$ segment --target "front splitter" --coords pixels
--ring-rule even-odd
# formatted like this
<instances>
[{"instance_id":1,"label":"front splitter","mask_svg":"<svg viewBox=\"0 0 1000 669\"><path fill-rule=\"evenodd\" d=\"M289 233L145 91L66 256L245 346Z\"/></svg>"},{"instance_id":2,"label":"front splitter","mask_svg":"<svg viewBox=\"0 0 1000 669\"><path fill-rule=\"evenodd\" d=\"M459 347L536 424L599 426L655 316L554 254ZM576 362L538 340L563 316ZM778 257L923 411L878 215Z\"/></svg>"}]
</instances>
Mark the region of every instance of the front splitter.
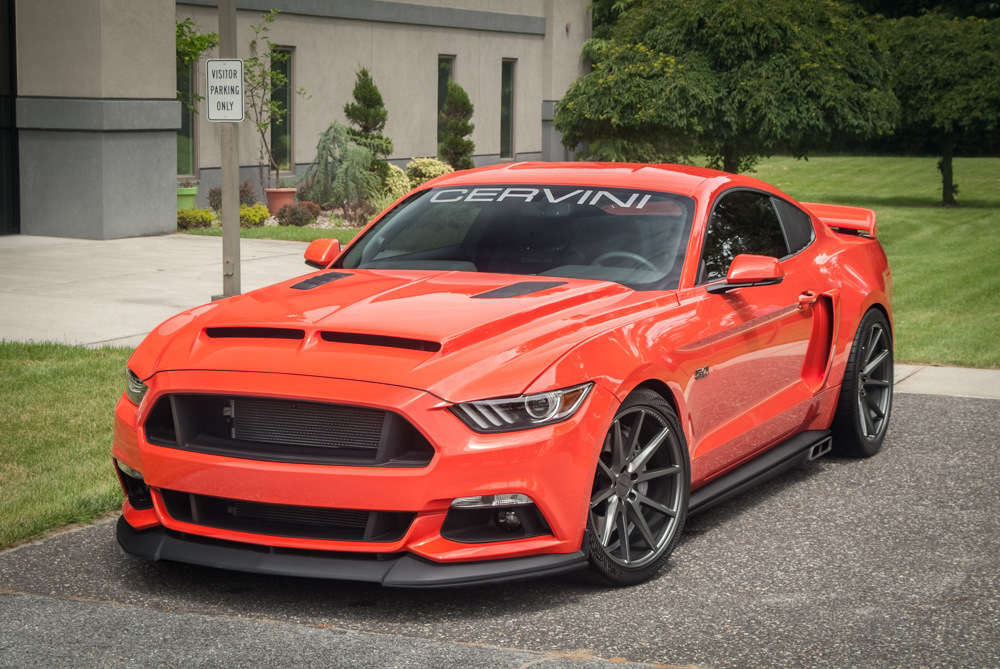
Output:
<instances>
[{"instance_id":1,"label":"front splitter","mask_svg":"<svg viewBox=\"0 0 1000 669\"><path fill-rule=\"evenodd\" d=\"M162 527L139 531L131 527L124 517L119 517L116 531L118 542L126 552L149 561L164 560L253 573L311 578L372 582L391 587L428 588L466 586L536 578L575 571L587 566L587 560L582 551L566 554L553 554L485 561L454 563L434 563L408 554L380 559L319 551L279 551L256 545L206 540L170 531Z\"/></svg>"}]
</instances>

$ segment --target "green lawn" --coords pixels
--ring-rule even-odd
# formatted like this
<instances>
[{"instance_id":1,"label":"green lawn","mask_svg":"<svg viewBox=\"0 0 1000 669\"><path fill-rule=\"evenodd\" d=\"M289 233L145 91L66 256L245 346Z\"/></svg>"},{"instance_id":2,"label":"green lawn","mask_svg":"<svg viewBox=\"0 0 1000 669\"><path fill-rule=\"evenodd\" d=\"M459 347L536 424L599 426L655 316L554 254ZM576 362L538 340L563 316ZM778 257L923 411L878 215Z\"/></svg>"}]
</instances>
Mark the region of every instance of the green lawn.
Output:
<instances>
[{"instance_id":1,"label":"green lawn","mask_svg":"<svg viewBox=\"0 0 1000 669\"><path fill-rule=\"evenodd\" d=\"M897 361L1000 369L1000 304L995 297L1000 293L1000 170L1000 158L955 159L955 180L960 185L959 207L939 206L941 185L935 158L817 157L804 161L774 157L760 165L756 176L779 187L800 201L837 203L871 208L877 212L881 240L893 269Z\"/></svg>"},{"instance_id":2,"label":"green lawn","mask_svg":"<svg viewBox=\"0 0 1000 669\"><path fill-rule=\"evenodd\" d=\"M0 465L0 547L23 541L51 529L78 522L89 522L121 504L122 495L112 468L111 455L113 408L125 385L125 363L130 351L122 348L91 349L51 344L1 342L0 348Z\"/></svg>"}]
</instances>

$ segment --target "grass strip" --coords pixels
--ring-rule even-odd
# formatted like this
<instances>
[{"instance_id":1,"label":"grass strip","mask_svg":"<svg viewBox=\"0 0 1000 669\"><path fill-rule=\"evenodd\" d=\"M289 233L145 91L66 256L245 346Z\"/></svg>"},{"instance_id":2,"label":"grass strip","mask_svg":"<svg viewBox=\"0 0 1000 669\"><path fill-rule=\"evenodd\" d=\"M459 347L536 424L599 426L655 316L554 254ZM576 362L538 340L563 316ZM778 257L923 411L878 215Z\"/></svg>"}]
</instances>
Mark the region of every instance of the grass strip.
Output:
<instances>
[{"instance_id":1,"label":"grass strip","mask_svg":"<svg viewBox=\"0 0 1000 669\"><path fill-rule=\"evenodd\" d=\"M111 464L113 408L125 385L125 363L131 350L122 348L93 349L46 343L0 342L0 462L0 548L12 545L58 527L92 521L120 505L123 498Z\"/></svg>"},{"instance_id":2,"label":"grass strip","mask_svg":"<svg viewBox=\"0 0 1000 669\"><path fill-rule=\"evenodd\" d=\"M322 238L335 238L345 244L356 236L362 228L324 228L288 226L259 226L261 227L245 228L241 229L240 236L244 239L271 239L289 241L309 242ZM187 234L222 237L221 227L214 223L211 227L194 229L182 231Z\"/></svg>"}]
</instances>

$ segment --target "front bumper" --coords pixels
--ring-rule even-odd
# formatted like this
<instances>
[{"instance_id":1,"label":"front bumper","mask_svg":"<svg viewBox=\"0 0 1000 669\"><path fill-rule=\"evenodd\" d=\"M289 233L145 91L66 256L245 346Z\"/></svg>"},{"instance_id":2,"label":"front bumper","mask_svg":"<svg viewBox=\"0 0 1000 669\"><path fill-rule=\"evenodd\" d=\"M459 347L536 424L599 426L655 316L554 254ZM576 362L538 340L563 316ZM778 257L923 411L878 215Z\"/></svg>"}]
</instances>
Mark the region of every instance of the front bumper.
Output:
<instances>
[{"instance_id":1,"label":"front bumper","mask_svg":"<svg viewBox=\"0 0 1000 669\"><path fill-rule=\"evenodd\" d=\"M151 493L149 508L135 508L126 500L118 530L119 543L128 552L150 560L169 560L253 572L377 582L400 587L460 585L536 577L578 569L586 564L581 548L599 443L617 403L612 395L596 387L576 416L559 424L520 432L486 435L473 433L450 412L447 404L421 391L350 381L239 372L171 372L156 375L139 409L123 398L116 408L114 458L141 474ZM435 448L430 464L420 467L355 466L267 461L165 447L148 442L143 425L157 399L163 395L192 392L287 398L316 402L342 402L397 412L419 430ZM171 509L164 494L244 501L253 504L408 514L414 517L402 536L377 541L332 539L264 533L202 524ZM533 499L550 533L506 541L462 542L441 535L451 502L457 498L518 492Z\"/></svg>"}]
</instances>

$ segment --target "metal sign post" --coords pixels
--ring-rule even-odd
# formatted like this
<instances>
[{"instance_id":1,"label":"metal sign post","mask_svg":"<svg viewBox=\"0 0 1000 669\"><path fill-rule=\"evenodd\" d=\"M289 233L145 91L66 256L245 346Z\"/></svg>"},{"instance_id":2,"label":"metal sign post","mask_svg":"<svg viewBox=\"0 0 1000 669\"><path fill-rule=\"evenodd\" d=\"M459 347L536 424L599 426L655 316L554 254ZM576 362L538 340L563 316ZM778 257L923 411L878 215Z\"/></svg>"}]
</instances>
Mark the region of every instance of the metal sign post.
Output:
<instances>
[{"instance_id":1,"label":"metal sign post","mask_svg":"<svg viewBox=\"0 0 1000 669\"><path fill-rule=\"evenodd\" d=\"M238 122L243 121L243 74L242 61L236 60L236 13L235 0L219 0L218 13L221 59L209 66L207 94L209 120L221 122L221 170L223 250L223 298L241 294L240 275L239 169L237 134ZM211 90L213 80L216 85L216 92Z\"/></svg>"}]
</instances>

